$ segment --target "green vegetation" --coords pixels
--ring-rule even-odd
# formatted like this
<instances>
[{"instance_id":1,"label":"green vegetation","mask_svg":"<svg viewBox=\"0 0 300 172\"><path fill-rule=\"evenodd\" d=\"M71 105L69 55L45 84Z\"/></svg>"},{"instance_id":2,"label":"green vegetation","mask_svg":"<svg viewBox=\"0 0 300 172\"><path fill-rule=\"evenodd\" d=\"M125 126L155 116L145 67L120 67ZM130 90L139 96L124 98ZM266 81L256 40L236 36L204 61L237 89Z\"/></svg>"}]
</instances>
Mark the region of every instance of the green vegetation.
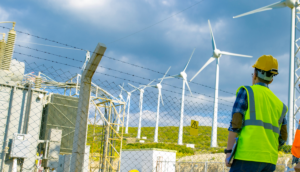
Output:
<instances>
[{"instance_id":1,"label":"green vegetation","mask_svg":"<svg viewBox=\"0 0 300 172\"><path fill-rule=\"evenodd\" d=\"M124 149L130 149L153 148L176 150L178 157L194 155L194 154L211 153L219 153L223 151L227 143L228 132L226 128L218 128L218 140L219 148L210 148L211 127L205 126L199 126L198 132L198 136L190 136L190 127L188 126L184 127L183 143L186 144L195 144L195 149L187 148L186 145L177 145L178 133L178 127L171 126L159 127L159 143L153 143L154 137L154 133L155 127L142 127L142 133L141 137L148 137L145 139L145 143L139 143L127 144L126 138L136 138L137 134L137 127L129 127L129 134L123 134L123 138L122 147ZM101 152L99 149L101 145L100 145L100 141L102 138L102 126L95 126L95 132L98 138L94 138L99 144L95 144L93 149L97 149ZM88 136L87 141L90 146L93 141L93 134L94 129L92 125L89 125L88 132ZM116 147L118 148L120 144L116 141Z\"/></svg>"}]
</instances>

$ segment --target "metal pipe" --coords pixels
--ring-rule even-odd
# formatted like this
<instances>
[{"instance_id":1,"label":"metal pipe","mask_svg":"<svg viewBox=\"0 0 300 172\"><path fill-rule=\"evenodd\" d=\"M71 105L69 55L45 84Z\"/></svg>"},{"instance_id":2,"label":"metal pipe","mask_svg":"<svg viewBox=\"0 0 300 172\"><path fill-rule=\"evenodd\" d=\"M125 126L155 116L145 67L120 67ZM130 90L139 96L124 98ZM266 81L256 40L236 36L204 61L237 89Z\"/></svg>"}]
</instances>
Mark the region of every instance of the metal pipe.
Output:
<instances>
[{"instance_id":1,"label":"metal pipe","mask_svg":"<svg viewBox=\"0 0 300 172\"><path fill-rule=\"evenodd\" d=\"M44 159L47 159L47 155L48 151L47 153L48 149L48 142L50 141L46 140L45 150L44 155Z\"/></svg>"},{"instance_id":2,"label":"metal pipe","mask_svg":"<svg viewBox=\"0 0 300 172\"><path fill-rule=\"evenodd\" d=\"M17 172L17 158L13 158L13 161L12 172Z\"/></svg>"},{"instance_id":3,"label":"metal pipe","mask_svg":"<svg viewBox=\"0 0 300 172\"><path fill-rule=\"evenodd\" d=\"M23 134L27 134L28 130L29 117L30 113L31 106L32 96L32 85L30 84L29 83L27 95L27 99L25 113L24 125L23 130Z\"/></svg>"},{"instance_id":4,"label":"metal pipe","mask_svg":"<svg viewBox=\"0 0 300 172\"><path fill-rule=\"evenodd\" d=\"M4 141L4 143L2 152L2 156L1 169L2 167L1 171L4 172L4 166L5 156L8 150L7 145L8 133L10 121L11 111L13 104L13 98L15 91L16 88L14 87L16 86L12 86L12 90L10 102L10 106L9 106L7 119L6 126Z\"/></svg>"}]
</instances>

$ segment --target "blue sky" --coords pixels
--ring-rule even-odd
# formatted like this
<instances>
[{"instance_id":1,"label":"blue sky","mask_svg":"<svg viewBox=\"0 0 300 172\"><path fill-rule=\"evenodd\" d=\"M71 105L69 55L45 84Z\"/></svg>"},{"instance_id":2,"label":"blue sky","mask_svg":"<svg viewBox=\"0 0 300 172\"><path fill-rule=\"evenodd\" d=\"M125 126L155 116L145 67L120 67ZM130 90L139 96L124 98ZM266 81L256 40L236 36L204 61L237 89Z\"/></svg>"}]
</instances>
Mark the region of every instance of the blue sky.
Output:
<instances>
[{"instance_id":1,"label":"blue sky","mask_svg":"<svg viewBox=\"0 0 300 172\"><path fill-rule=\"evenodd\" d=\"M98 1L94 0L67 0L63 2L59 0L45 0L41 1L33 0L24 1L10 0L2 0L0 6L0 21L17 21L15 29L85 49L94 50L98 42L106 44L107 48L105 55L124 61L156 70L164 73L169 66L173 66L168 74L177 74L183 69L193 49L197 48L187 69L188 79L192 77L212 55L212 48L207 20L211 22L217 46L220 50L241 54L252 55L253 59L236 57L222 56L220 60L220 89L234 94L239 85L251 85L251 74L253 70L252 66L258 57L264 54L271 54L279 60L279 75L275 77L270 87L281 100L287 104L288 82L288 71L290 39L290 8L285 8L264 12L236 19L231 17L276 2L275 0L249 1L231 0L227 1L205 0L189 9L162 22L148 29L116 42L113 41L147 27L199 2L195 0L180 1L176 0L129 0L125 1L107 0ZM86 52L47 47L26 43L31 42L59 46L60 45L18 33L17 44L22 45L84 61ZM158 78L162 75L114 61L107 58L103 58L100 65L151 79ZM212 63L198 75L194 81L211 87L215 86L215 63ZM16 46L15 51L37 56L80 67L82 63L48 55ZM15 54L17 59L62 69L75 73L81 70L69 67ZM98 67L99 72L105 73L143 83L147 83L148 81ZM214 90L194 84L190 84L192 91L214 97ZM95 73L95 78L120 83L124 81ZM219 91L220 98L234 102L234 95ZM165 83L181 87L183 83L179 80L166 80ZM203 97L212 100L212 98L196 94L195 96ZM10 24L0 24L0 26L12 27ZM0 32L7 32L8 30L0 28ZM165 89L174 89L168 86L164 86Z\"/></svg>"}]
</instances>

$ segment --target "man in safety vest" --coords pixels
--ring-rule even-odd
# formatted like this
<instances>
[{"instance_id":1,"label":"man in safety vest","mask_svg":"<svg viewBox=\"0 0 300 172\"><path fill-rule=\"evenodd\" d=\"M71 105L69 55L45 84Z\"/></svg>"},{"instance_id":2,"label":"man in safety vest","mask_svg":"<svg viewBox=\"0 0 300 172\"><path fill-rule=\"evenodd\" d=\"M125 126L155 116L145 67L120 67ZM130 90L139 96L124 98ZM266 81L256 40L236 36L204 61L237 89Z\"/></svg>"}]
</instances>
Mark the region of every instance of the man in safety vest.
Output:
<instances>
[{"instance_id":1,"label":"man in safety vest","mask_svg":"<svg viewBox=\"0 0 300 172\"><path fill-rule=\"evenodd\" d=\"M285 118L287 108L267 86L272 83L274 76L278 74L278 60L270 55L262 55L252 67L254 68L254 72L252 75L252 86L241 86L237 91L236 100L233 107L231 123L229 129L229 133L227 147L225 150L226 156L225 162L227 167L231 167L230 172L238 172L243 171L248 172L273 171L275 170L278 157L278 148L284 144L287 139L287 130L286 126L287 122ZM230 156L236 137L238 137L238 141L233 163L229 164L228 159Z\"/></svg>"}]
</instances>

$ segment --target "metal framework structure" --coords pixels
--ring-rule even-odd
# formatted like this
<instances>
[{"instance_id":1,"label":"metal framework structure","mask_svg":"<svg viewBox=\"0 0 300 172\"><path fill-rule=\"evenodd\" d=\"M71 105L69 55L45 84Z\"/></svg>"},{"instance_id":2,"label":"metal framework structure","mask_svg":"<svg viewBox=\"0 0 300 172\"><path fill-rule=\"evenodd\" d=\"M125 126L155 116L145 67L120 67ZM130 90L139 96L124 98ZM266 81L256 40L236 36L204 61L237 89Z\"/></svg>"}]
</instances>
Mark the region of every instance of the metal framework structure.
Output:
<instances>
[{"instance_id":1,"label":"metal framework structure","mask_svg":"<svg viewBox=\"0 0 300 172\"><path fill-rule=\"evenodd\" d=\"M294 136L295 136L297 120L296 121L296 116L300 109L299 102L298 104L300 97L300 83L299 85L300 79L300 75L299 77L300 69L300 57L299 59L300 52L299 54L300 48L299 44L300 38L299 36L299 38L295 40L295 45L297 49L296 48L295 55L295 64L296 62L295 71L295 82L294 86L295 90L293 99L294 101L294 107L293 124L293 134L292 132L293 139L294 141ZM300 13L298 9L296 12L295 29L295 30L300 32Z\"/></svg>"},{"instance_id":2,"label":"metal framework structure","mask_svg":"<svg viewBox=\"0 0 300 172\"><path fill-rule=\"evenodd\" d=\"M95 112L93 120L89 119L90 124L88 131L88 139L91 143L91 148L90 159L93 160L90 166L90 172L99 171L99 170L103 172L108 171L120 171L120 165L122 144L124 128L124 123L125 111L126 105L124 101L120 101L101 97L92 97L91 100L92 105L95 107ZM118 125L121 129L120 133L117 131ZM118 107L122 110L120 112ZM98 125L102 123L102 126Z\"/></svg>"},{"instance_id":3,"label":"metal framework structure","mask_svg":"<svg viewBox=\"0 0 300 172\"><path fill-rule=\"evenodd\" d=\"M92 114L89 114L88 123L88 131L87 140L89 141L90 149L90 163L89 167L91 172L94 171L118 171L120 168L120 161L124 128L124 119L125 115L126 103L118 99L103 89L92 82L91 85L90 111L94 109L96 113ZM72 97L78 97L80 93L80 85L81 75L77 74L72 77L64 82L59 82L54 80L43 73L39 72L36 76L34 73L25 74L22 83L23 84L29 83L33 85L34 88L39 88L42 90L59 89L64 90L64 95ZM118 133L117 130L118 125L120 127L120 131Z\"/></svg>"}]
</instances>

